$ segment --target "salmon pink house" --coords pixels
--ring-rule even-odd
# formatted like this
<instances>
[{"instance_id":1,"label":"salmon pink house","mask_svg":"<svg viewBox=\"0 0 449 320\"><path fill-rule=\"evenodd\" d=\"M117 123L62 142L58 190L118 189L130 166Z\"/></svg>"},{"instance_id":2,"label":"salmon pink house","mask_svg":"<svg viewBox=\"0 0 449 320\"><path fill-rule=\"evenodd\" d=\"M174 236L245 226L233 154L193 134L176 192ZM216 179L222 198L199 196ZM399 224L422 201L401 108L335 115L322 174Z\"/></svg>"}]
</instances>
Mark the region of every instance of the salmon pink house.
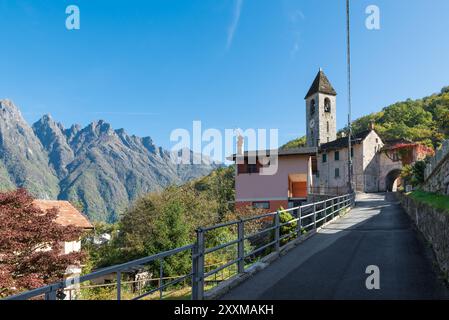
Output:
<instances>
[{"instance_id":1,"label":"salmon pink house","mask_svg":"<svg viewBox=\"0 0 449 320\"><path fill-rule=\"evenodd\" d=\"M286 208L293 206L298 205L307 200L308 192L312 183L312 156L316 154L316 148L299 148L285 151L279 150L276 161L278 161L276 174L270 175L261 175L260 171L263 166L259 161L250 161L249 159L253 158L257 159L257 152L251 153L245 152L243 156L243 163L236 165L235 181L235 187L236 207L250 206L257 208L271 210L276 210L281 207ZM271 151L265 151L268 156ZM235 154L231 159L236 160Z\"/></svg>"}]
</instances>

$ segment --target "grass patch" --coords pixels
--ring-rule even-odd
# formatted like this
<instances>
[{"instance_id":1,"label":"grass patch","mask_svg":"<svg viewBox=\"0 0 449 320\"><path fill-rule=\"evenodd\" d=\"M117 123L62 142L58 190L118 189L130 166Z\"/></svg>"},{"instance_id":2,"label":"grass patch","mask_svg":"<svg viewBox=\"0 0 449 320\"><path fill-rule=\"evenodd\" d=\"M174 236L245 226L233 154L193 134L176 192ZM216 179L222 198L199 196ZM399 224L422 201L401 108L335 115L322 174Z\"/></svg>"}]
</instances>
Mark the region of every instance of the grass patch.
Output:
<instances>
[{"instance_id":1,"label":"grass patch","mask_svg":"<svg viewBox=\"0 0 449 320\"><path fill-rule=\"evenodd\" d=\"M411 192L407 194L413 199L419 202L429 205L433 207L444 211L449 214L449 196L432 193L419 190L418 190Z\"/></svg>"}]
</instances>

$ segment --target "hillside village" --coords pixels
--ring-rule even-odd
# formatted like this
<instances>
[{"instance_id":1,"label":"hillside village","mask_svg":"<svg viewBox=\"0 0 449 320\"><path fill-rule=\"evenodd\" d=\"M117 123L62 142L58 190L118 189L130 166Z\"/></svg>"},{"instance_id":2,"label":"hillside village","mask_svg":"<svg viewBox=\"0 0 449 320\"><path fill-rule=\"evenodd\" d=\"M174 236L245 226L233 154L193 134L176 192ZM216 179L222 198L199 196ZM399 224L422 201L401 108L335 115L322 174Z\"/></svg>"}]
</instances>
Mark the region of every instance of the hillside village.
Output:
<instances>
[{"instance_id":1,"label":"hillside village","mask_svg":"<svg viewBox=\"0 0 449 320\"><path fill-rule=\"evenodd\" d=\"M342 195L354 190L358 192L375 192L396 191L401 185L401 171L404 166L413 164L433 155L433 148L418 142L402 139L382 140L376 129L376 122L372 119L365 129L357 131L351 138L351 147L349 152L349 139L345 136L337 138L336 112L337 108L336 92L323 70L320 69L305 97L305 106L307 133L304 147L282 148L278 153L278 172L274 175L259 175L260 170L263 166L258 159L256 150L244 151L241 144L238 153L229 159L240 160L236 167L236 206L244 207L250 205L254 207L272 210L297 206L308 201L315 195ZM348 158L350 154L352 164L352 168L349 176ZM349 178L353 184L349 186Z\"/></svg>"}]
</instances>

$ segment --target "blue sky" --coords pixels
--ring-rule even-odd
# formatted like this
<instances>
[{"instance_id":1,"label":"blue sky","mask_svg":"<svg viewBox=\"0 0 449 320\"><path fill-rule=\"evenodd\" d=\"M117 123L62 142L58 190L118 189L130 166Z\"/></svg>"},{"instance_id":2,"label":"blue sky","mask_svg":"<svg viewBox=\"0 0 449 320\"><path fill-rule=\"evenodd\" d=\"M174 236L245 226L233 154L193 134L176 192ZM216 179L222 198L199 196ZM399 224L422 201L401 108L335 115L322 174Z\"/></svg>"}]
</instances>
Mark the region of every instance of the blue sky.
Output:
<instances>
[{"instance_id":1,"label":"blue sky","mask_svg":"<svg viewBox=\"0 0 449 320\"><path fill-rule=\"evenodd\" d=\"M149 0L143 1L61 0L0 0L0 35L3 43L0 52L0 98L10 98L18 105L30 124L47 112L66 126L76 123L84 125L96 119L104 119L117 128L125 128L127 132L141 136L151 136L157 144L168 148L173 144L169 140L170 132L176 128L191 129L193 120L201 120L204 128L279 128L280 145L305 133L304 96L317 72L322 67L337 91L338 128L344 126L346 119L345 0ZM353 102L353 118L376 111L396 101L429 95L449 84L449 42L447 36L449 28L449 0L356 0L352 6ZM78 5L81 12L81 30L69 31L65 28L65 8L70 4ZM381 15L381 29L373 32L365 28L365 8L372 4L378 5Z\"/></svg>"}]
</instances>

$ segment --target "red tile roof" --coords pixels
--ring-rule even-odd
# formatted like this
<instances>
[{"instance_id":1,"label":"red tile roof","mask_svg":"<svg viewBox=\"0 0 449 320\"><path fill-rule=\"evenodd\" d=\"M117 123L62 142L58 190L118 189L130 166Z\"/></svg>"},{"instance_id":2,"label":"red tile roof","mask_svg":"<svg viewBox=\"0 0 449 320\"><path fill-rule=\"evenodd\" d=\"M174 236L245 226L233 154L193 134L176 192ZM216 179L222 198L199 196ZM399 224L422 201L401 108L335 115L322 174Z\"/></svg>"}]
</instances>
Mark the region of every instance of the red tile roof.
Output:
<instances>
[{"instance_id":1,"label":"red tile roof","mask_svg":"<svg viewBox=\"0 0 449 320\"><path fill-rule=\"evenodd\" d=\"M87 229L93 229L93 226L85 216L74 207L71 203L67 201L55 200L45 200L37 199L32 202L37 206L37 207L44 211L54 208L58 209L58 216L56 219L57 223L63 226L67 226L71 225L82 228Z\"/></svg>"}]
</instances>

